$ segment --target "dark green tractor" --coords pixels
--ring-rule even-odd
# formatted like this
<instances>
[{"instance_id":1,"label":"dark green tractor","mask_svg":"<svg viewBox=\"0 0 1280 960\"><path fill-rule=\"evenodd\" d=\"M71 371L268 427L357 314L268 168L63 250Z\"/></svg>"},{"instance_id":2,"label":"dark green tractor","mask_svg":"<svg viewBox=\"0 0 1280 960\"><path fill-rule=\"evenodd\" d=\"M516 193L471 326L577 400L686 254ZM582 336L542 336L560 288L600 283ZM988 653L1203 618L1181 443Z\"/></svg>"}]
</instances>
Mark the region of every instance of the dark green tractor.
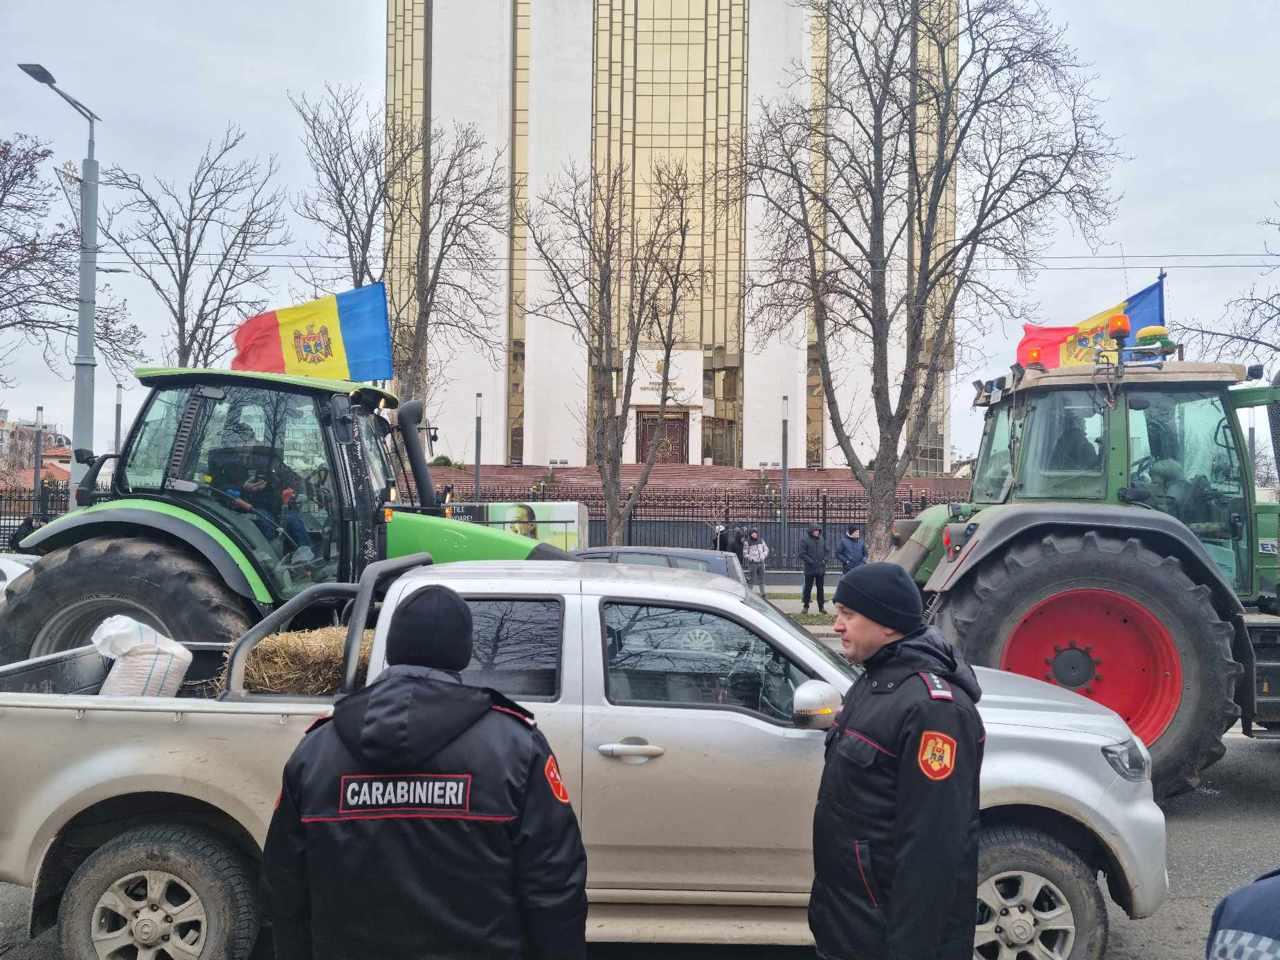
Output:
<instances>
[{"instance_id":1,"label":"dark green tractor","mask_svg":"<svg viewBox=\"0 0 1280 960\"><path fill-rule=\"evenodd\" d=\"M932 618L974 663L1022 673L1073 690L1116 710L1151 748L1157 796L1188 790L1223 752L1222 734L1240 719L1246 735L1280 737L1280 618L1277 603L1279 505L1259 502L1241 410L1266 406L1271 419L1273 444L1280 448L1280 380L1266 387L1261 367L1165 361L1166 350L1137 362L1026 370L1015 364L1010 376L974 385L987 417L969 502L937 507L895 525L893 560L908 568L925 594Z\"/></svg>"},{"instance_id":2,"label":"dark green tractor","mask_svg":"<svg viewBox=\"0 0 1280 960\"><path fill-rule=\"evenodd\" d=\"M61 651L87 643L95 627L112 614L126 614L198 649L219 650L275 608L314 582L355 581L369 562L426 551L439 563L468 559L566 558L561 551L517 535L442 517L418 434L422 408L416 401L399 408L396 428L381 413L399 406L393 395L361 384L282 375L185 369L139 371L139 379L152 390L118 457L75 452L91 468L76 494L78 508L38 529L23 541L23 549L44 554L28 574L10 583L0 604L0 663ZM404 503L397 477L412 478L420 503ZM95 489L103 467L114 460L108 492Z\"/></svg>"}]
</instances>

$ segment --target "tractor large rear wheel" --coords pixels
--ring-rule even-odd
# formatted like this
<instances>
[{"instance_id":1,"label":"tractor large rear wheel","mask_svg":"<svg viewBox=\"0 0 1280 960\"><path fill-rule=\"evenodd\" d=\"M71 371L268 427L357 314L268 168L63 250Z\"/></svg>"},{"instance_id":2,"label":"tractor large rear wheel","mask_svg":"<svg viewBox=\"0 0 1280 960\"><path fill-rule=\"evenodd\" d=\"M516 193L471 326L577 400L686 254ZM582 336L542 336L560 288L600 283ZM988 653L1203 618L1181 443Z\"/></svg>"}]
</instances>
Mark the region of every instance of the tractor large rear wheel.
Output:
<instances>
[{"instance_id":1,"label":"tractor large rear wheel","mask_svg":"<svg viewBox=\"0 0 1280 960\"><path fill-rule=\"evenodd\" d=\"M948 594L937 619L942 629L973 662L1027 675L1075 690L1115 710L1150 748L1153 762L1153 784L1157 798L1183 792L1198 784L1200 772L1223 755L1222 734L1240 714L1232 696L1242 668L1231 656L1232 629L1213 608L1209 587L1191 581L1176 558L1158 555L1136 538L1124 540L1091 532L1057 532L1038 539L1011 544L1003 555L987 561L965 583Z\"/></svg>"},{"instance_id":2,"label":"tractor large rear wheel","mask_svg":"<svg viewBox=\"0 0 1280 960\"><path fill-rule=\"evenodd\" d=\"M10 582L0 605L0 664L67 650L88 644L95 628L111 615L127 615L178 641L231 642L252 626L244 604L208 566L177 547L139 538L94 538L56 550L41 558L30 571Z\"/></svg>"}]
</instances>

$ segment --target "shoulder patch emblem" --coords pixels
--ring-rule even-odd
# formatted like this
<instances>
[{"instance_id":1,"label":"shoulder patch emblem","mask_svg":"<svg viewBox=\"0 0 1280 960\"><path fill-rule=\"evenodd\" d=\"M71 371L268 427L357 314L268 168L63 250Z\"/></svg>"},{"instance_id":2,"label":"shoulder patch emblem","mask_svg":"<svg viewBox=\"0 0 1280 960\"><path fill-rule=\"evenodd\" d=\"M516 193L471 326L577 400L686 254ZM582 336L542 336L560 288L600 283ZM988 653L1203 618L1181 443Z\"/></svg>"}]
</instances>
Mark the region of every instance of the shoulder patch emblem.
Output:
<instances>
[{"instance_id":1,"label":"shoulder patch emblem","mask_svg":"<svg viewBox=\"0 0 1280 960\"><path fill-rule=\"evenodd\" d=\"M954 695L949 684L936 674L925 672L917 674L925 684L932 700L954 701Z\"/></svg>"},{"instance_id":2,"label":"shoulder patch emblem","mask_svg":"<svg viewBox=\"0 0 1280 960\"><path fill-rule=\"evenodd\" d=\"M952 737L936 731L926 730L921 736L918 758L919 767L924 775L931 780L938 781L947 779L955 769L956 759L956 742Z\"/></svg>"},{"instance_id":3,"label":"shoulder patch emblem","mask_svg":"<svg viewBox=\"0 0 1280 960\"><path fill-rule=\"evenodd\" d=\"M570 798L561 776L555 756L551 754L548 758L544 768L544 773L552 793L559 802L566 804L570 803Z\"/></svg>"}]
</instances>

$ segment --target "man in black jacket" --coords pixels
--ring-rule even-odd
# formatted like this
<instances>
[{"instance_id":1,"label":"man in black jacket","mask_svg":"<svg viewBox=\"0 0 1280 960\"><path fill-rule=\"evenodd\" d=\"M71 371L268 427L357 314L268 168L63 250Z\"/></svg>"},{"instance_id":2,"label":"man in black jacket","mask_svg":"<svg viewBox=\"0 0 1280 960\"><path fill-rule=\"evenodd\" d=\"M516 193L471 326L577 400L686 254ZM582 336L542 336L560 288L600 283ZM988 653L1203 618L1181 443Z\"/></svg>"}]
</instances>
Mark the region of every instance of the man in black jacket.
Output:
<instances>
[{"instance_id":1,"label":"man in black jacket","mask_svg":"<svg viewBox=\"0 0 1280 960\"><path fill-rule=\"evenodd\" d=\"M388 668L372 685L338 703L331 721L319 721L305 737L285 767L282 792L267 836L264 864L278 960L459 960L482 957L509 960L585 959L586 859L578 825L554 755L529 713L495 691L463 685L458 674L471 661L472 621L467 602L447 587L430 584L397 606L386 642Z\"/></svg>"},{"instance_id":2,"label":"man in black jacket","mask_svg":"<svg viewBox=\"0 0 1280 960\"><path fill-rule=\"evenodd\" d=\"M804 575L804 583L802 593L803 613L808 614L812 589L816 583L818 608L820 613L825 613L825 601L824 579L826 563L826 552L821 527L814 526L809 529L798 550L798 557L801 562Z\"/></svg>"},{"instance_id":3,"label":"man in black jacket","mask_svg":"<svg viewBox=\"0 0 1280 960\"><path fill-rule=\"evenodd\" d=\"M906 571L894 564L872 563L845 573L835 592L836 629L846 658L866 668L846 696L844 708L827 738L826 759L814 820L815 877L808 915L820 957L829 960L969 960L973 954L978 840L979 777L985 734L975 705L981 695L976 676L935 628L923 625L919 592Z\"/></svg>"}]
</instances>

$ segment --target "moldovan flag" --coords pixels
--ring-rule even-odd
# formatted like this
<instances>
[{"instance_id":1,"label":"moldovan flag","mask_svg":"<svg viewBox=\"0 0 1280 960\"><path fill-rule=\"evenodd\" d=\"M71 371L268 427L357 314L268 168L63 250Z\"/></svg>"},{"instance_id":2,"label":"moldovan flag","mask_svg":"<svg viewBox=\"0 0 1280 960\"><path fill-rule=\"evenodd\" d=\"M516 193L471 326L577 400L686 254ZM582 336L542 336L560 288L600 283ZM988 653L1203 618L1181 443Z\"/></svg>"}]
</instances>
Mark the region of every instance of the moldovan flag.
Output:
<instances>
[{"instance_id":1,"label":"moldovan flag","mask_svg":"<svg viewBox=\"0 0 1280 960\"><path fill-rule=\"evenodd\" d=\"M1136 345L1138 334L1146 327L1163 325L1164 316L1163 273L1156 282L1118 304L1097 313L1075 326L1048 327L1024 324L1024 336L1017 348L1017 362L1024 367L1037 362L1047 369L1063 366L1094 364L1096 348L1105 345L1107 320L1122 313L1129 318L1129 333L1125 341L1126 346Z\"/></svg>"},{"instance_id":2,"label":"moldovan flag","mask_svg":"<svg viewBox=\"0 0 1280 960\"><path fill-rule=\"evenodd\" d=\"M231 369L280 373L357 381L387 380L392 378L392 355L385 286L378 283L296 306L283 308L248 318L237 329L234 335L236 353Z\"/></svg>"}]
</instances>

